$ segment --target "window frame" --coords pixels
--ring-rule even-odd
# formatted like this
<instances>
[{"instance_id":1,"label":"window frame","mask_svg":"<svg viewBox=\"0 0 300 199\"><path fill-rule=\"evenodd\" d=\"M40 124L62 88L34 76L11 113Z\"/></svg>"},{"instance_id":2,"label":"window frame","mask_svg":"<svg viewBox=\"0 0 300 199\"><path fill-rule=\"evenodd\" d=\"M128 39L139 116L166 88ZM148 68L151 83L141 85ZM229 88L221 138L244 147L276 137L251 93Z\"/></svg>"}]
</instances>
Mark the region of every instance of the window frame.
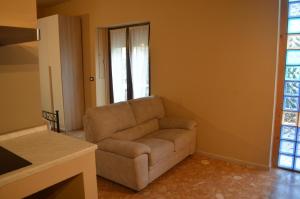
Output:
<instances>
[{"instance_id":1,"label":"window frame","mask_svg":"<svg viewBox=\"0 0 300 199\"><path fill-rule=\"evenodd\" d=\"M298 171L291 169L284 168L279 166L278 162L280 154L281 133L282 123L282 117L284 112L283 108L284 98L285 76L286 60L287 49L288 27L288 12L289 0L280 0L279 21L279 47L278 52L277 73L277 77L275 93L276 97L275 116L273 129L274 129L273 135L271 156L271 166L274 168L278 168L288 170L295 172L299 172ZM297 129L300 128L297 124Z\"/></svg>"},{"instance_id":2,"label":"window frame","mask_svg":"<svg viewBox=\"0 0 300 199\"><path fill-rule=\"evenodd\" d=\"M133 88L131 72L130 73L131 67L129 49L129 28L132 27L143 26L148 25L149 29L148 34L148 49L149 53L148 57L149 69L148 67L149 79L149 96L151 96L151 63L150 36L150 31L151 25L150 27L150 22L143 22L145 23L141 23L126 25L119 26L109 27L107 32L108 36L108 57L109 85L109 100L111 104L114 103L113 88L112 74L111 45L111 39L110 32L111 30L120 29L126 29L126 56L127 86L127 100L129 100L133 99Z\"/></svg>"}]
</instances>

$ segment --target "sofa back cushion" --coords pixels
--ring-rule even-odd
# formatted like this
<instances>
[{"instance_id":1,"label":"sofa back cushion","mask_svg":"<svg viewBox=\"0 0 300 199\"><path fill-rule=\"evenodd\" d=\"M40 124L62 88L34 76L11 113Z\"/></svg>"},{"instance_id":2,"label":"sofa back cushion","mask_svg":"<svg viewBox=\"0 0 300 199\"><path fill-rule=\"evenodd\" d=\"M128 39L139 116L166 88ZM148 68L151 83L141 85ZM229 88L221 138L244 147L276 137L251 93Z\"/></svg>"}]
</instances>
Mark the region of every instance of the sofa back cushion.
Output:
<instances>
[{"instance_id":1,"label":"sofa back cushion","mask_svg":"<svg viewBox=\"0 0 300 199\"><path fill-rule=\"evenodd\" d=\"M157 118L158 119L163 118L165 114L163 103L161 98L157 96L149 96L151 97L147 97L138 99L130 100L128 101L132 108L136 120L138 124L140 124L149 120Z\"/></svg>"},{"instance_id":2,"label":"sofa back cushion","mask_svg":"<svg viewBox=\"0 0 300 199\"><path fill-rule=\"evenodd\" d=\"M135 120L134 115L130 106L127 102L121 102L123 103L118 103L100 107L93 108L88 110L86 115L84 119L84 124L86 135L87 140L95 143L112 136L115 132L123 130L132 127L136 125L136 121Z\"/></svg>"},{"instance_id":3,"label":"sofa back cushion","mask_svg":"<svg viewBox=\"0 0 300 199\"><path fill-rule=\"evenodd\" d=\"M159 130L159 126L158 119L153 119L148 121L131 128L117 132L110 137L117 139L124 140L129 140L129 141L138 139L145 136L146 135L155 131Z\"/></svg>"}]
</instances>

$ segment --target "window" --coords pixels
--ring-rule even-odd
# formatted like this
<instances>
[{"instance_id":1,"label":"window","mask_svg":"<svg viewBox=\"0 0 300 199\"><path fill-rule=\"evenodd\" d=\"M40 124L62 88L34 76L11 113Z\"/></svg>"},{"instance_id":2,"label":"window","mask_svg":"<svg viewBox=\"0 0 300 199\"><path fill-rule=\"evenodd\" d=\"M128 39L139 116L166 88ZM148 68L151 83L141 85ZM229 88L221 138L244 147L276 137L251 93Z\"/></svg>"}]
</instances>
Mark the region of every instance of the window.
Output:
<instances>
[{"instance_id":1,"label":"window","mask_svg":"<svg viewBox=\"0 0 300 199\"><path fill-rule=\"evenodd\" d=\"M150 86L149 82L150 78L149 55L149 24L141 24L139 25L134 25L126 26L115 28L110 28L108 32L109 42L109 53L110 61L109 65L110 87L110 99L111 103L114 103L127 100L132 99L149 96L150 92Z\"/></svg>"},{"instance_id":2,"label":"window","mask_svg":"<svg viewBox=\"0 0 300 199\"><path fill-rule=\"evenodd\" d=\"M280 139L278 161L278 167L293 170L300 171L300 139L299 116L300 108L299 110L300 86L300 0L291 0L287 1L282 1L284 10L285 8L284 17L283 28L285 28L282 35L284 40L282 44L284 45L284 58L282 58L284 67L282 99L282 106L281 108L282 114L280 132Z\"/></svg>"}]
</instances>

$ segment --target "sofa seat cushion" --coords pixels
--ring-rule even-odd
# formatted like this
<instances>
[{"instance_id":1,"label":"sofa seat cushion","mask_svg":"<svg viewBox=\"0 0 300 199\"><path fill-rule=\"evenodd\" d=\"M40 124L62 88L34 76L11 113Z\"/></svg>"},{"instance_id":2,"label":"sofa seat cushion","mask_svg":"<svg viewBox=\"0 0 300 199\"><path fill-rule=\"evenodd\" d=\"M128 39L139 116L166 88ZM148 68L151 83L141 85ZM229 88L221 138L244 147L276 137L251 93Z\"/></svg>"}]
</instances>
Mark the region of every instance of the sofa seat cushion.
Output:
<instances>
[{"instance_id":1,"label":"sofa seat cushion","mask_svg":"<svg viewBox=\"0 0 300 199\"><path fill-rule=\"evenodd\" d=\"M103 140L98 143L98 150L102 150L103 151L112 153L126 157L130 158L134 158L139 156L143 154L150 154L151 150L147 145L141 143L124 140L120 140L108 138Z\"/></svg>"},{"instance_id":2,"label":"sofa seat cushion","mask_svg":"<svg viewBox=\"0 0 300 199\"><path fill-rule=\"evenodd\" d=\"M146 135L153 132L157 131L159 128L158 119L153 119L136 126L113 134L111 137L115 139L124 140L135 140L145 136Z\"/></svg>"},{"instance_id":3,"label":"sofa seat cushion","mask_svg":"<svg viewBox=\"0 0 300 199\"><path fill-rule=\"evenodd\" d=\"M137 140L136 141L136 142L141 143L150 147L151 151L149 155L149 160L150 166L152 166L159 162L159 161L164 159L174 154L174 144L168 140L155 138L142 138Z\"/></svg>"},{"instance_id":4,"label":"sofa seat cushion","mask_svg":"<svg viewBox=\"0 0 300 199\"><path fill-rule=\"evenodd\" d=\"M190 145L191 144L193 139L196 139L195 134L195 132L193 131L181 129L162 129L164 130L160 130L148 135L147 138L155 138L165 140L174 143L175 151L178 151L185 147Z\"/></svg>"}]
</instances>

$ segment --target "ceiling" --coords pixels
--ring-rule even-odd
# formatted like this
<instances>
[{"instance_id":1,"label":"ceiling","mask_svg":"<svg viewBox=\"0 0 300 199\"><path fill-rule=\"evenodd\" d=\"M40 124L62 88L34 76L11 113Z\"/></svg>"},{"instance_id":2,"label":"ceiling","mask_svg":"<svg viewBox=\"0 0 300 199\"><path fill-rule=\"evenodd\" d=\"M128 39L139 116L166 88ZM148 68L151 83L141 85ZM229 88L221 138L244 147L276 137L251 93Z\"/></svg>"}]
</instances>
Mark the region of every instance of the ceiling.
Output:
<instances>
[{"instance_id":1,"label":"ceiling","mask_svg":"<svg viewBox=\"0 0 300 199\"><path fill-rule=\"evenodd\" d=\"M44 7L56 5L62 3L66 1L69 1L67 0L37 0L37 6L40 7Z\"/></svg>"}]
</instances>

